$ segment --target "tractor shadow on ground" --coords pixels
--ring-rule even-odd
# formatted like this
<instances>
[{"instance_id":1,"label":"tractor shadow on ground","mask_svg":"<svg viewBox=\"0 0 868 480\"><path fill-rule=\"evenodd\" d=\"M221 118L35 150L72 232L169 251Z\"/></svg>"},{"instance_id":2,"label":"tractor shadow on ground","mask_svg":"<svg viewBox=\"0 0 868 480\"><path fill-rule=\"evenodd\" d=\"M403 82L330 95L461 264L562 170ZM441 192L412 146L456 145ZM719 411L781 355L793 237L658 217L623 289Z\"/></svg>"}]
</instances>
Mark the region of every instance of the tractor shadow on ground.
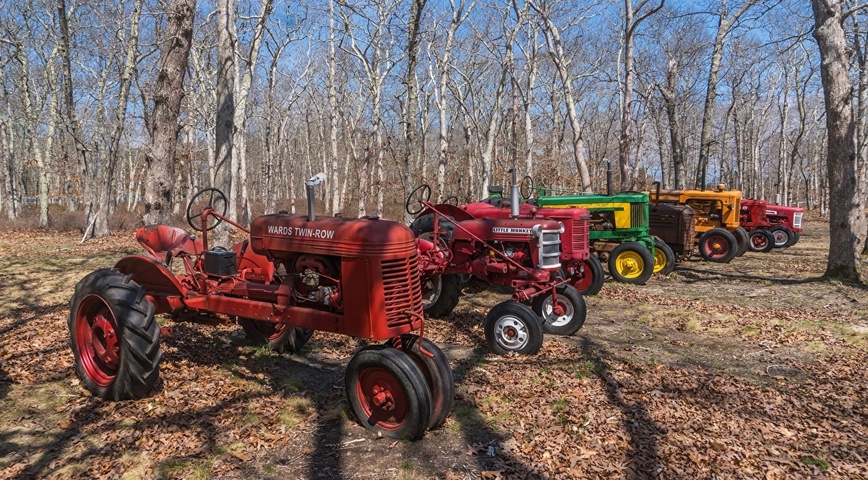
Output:
<instances>
[{"instance_id":1,"label":"tractor shadow on ground","mask_svg":"<svg viewBox=\"0 0 868 480\"><path fill-rule=\"evenodd\" d=\"M3 364L0 360L0 400L4 399L8 393L9 389L10 389L11 379L8 374L3 368Z\"/></svg>"},{"instance_id":2,"label":"tractor shadow on ground","mask_svg":"<svg viewBox=\"0 0 868 480\"><path fill-rule=\"evenodd\" d=\"M690 284L714 281L721 277L728 279L743 281L762 282L770 282L777 285L787 286L794 285L801 285L813 283L828 281L821 277L812 277L801 279L794 279L782 278L771 276L763 276L749 275L742 273L729 273L706 269L686 267L679 264L674 272L682 277L682 282Z\"/></svg>"}]
</instances>

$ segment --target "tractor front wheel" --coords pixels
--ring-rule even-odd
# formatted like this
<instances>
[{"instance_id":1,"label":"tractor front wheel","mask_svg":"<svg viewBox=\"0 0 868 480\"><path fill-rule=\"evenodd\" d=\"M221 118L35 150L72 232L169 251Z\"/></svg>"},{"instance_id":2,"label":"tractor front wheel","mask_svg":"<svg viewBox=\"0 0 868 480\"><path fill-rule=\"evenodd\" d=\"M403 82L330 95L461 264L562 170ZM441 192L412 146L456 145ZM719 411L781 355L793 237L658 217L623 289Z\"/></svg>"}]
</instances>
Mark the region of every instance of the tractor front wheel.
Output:
<instances>
[{"instance_id":1,"label":"tractor front wheel","mask_svg":"<svg viewBox=\"0 0 868 480\"><path fill-rule=\"evenodd\" d=\"M764 229L757 229L750 232L749 237L749 247L752 252L768 252L774 248L774 240L770 232Z\"/></svg>"},{"instance_id":2,"label":"tractor front wheel","mask_svg":"<svg viewBox=\"0 0 868 480\"><path fill-rule=\"evenodd\" d=\"M578 267L579 272L571 278L571 284L581 295L596 295L601 289L604 283L604 279L605 275L601 264L599 260L596 256L592 255L586 260L581 262Z\"/></svg>"},{"instance_id":3,"label":"tractor front wheel","mask_svg":"<svg viewBox=\"0 0 868 480\"><path fill-rule=\"evenodd\" d=\"M145 290L128 276L114 270L102 269L91 273L78 282L71 300L68 327L70 331L70 344L74 357L74 368L84 387L97 397L108 400L141 399L152 390L159 377L159 364L161 357L160 328L154 317L155 306L145 298Z\"/></svg>"},{"instance_id":4,"label":"tractor front wheel","mask_svg":"<svg viewBox=\"0 0 868 480\"><path fill-rule=\"evenodd\" d=\"M656 274L667 275L673 271L675 267L675 255L672 249L664 242L660 240L655 240L654 261L654 273Z\"/></svg>"},{"instance_id":5,"label":"tractor front wheel","mask_svg":"<svg viewBox=\"0 0 868 480\"><path fill-rule=\"evenodd\" d=\"M345 389L350 406L363 426L369 430L390 438L414 440L421 438L429 424L432 413L432 398L425 377L420 369L408 354L400 350L377 345L363 349L354 355L347 367L345 379Z\"/></svg>"},{"instance_id":6,"label":"tractor front wheel","mask_svg":"<svg viewBox=\"0 0 868 480\"><path fill-rule=\"evenodd\" d=\"M705 260L717 263L728 263L735 257L737 250L737 241L734 235L725 229L718 228L714 228L702 234L699 241L699 248L700 254Z\"/></svg>"},{"instance_id":7,"label":"tractor front wheel","mask_svg":"<svg viewBox=\"0 0 868 480\"><path fill-rule=\"evenodd\" d=\"M273 351L280 353L293 353L298 351L309 341L313 334L313 330L305 328L270 322L243 318L239 318L238 322L242 327L248 340L257 345L267 346Z\"/></svg>"},{"instance_id":8,"label":"tractor front wheel","mask_svg":"<svg viewBox=\"0 0 868 480\"><path fill-rule=\"evenodd\" d=\"M800 237L800 232L791 231L792 233L792 238L785 247L789 247L794 245L799 241Z\"/></svg>"},{"instance_id":9,"label":"tractor front wheel","mask_svg":"<svg viewBox=\"0 0 868 480\"><path fill-rule=\"evenodd\" d=\"M780 248L788 246L793 236L793 232L787 228L781 225L777 225L768 230L771 233L774 240L774 248Z\"/></svg>"},{"instance_id":10,"label":"tractor front wheel","mask_svg":"<svg viewBox=\"0 0 868 480\"><path fill-rule=\"evenodd\" d=\"M569 285L563 285L556 288L557 297L554 302L551 293L539 295L534 297L532 309L543 321L542 328L547 333L568 336L573 334L582 327L586 318L586 305L580 293L573 287Z\"/></svg>"},{"instance_id":11,"label":"tractor front wheel","mask_svg":"<svg viewBox=\"0 0 868 480\"><path fill-rule=\"evenodd\" d=\"M613 278L619 282L633 284L645 284L654 272L654 259L650 251L641 244L634 242L626 242L620 244L613 249L609 257L609 271Z\"/></svg>"},{"instance_id":12,"label":"tractor front wheel","mask_svg":"<svg viewBox=\"0 0 868 480\"><path fill-rule=\"evenodd\" d=\"M530 307L512 300L508 300L495 306L489 312L484 321L484 331L488 348L496 354L505 354L509 352L515 352L528 355L536 354L541 347L543 339L543 332L540 320Z\"/></svg>"},{"instance_id":13,"label":"tractor front wheel","mask_svg":"<svg viewBox=\"0 0 868 480\"><path fill-rule=\"evenodd\" d=\"M459 275L450 274L448 275L435 275L423 282L423 309L426 315L439 318L445 317L450 314L458 303L461 292L460 283L461 280Z\"/></svg>"},{"instance_id":14,"label":"tractor front wheel","mask_svg":"<svg viewBox=\"0 0 868 480\"><path fill-rule=\"evenodd\" d=\"M428 424L428 429L436 429L443 425L453 406L455 391L453 373L447 357L435 344L426 338L422 339L421 345L425 352L431 353L433 357L426 355L420 348L419 336L412 334L403 334L401 338L401 348L415 363L422 371L431 394L432 402L432 414ZM391 341L386 346L393 346Z\"/></svg>"},{"instance_id":15,"label":"tractor front wheel","mask_svg":"<svg viewBox=\"0 0 868 480\"><path fill-rule=\"evenodd\" d=\"M739 257L746 253L749 248L749 236L747 232L743 227L740 226L731 232L736 239L737 243L737 247L736 256Z\"/></svg>"}]
</instances>

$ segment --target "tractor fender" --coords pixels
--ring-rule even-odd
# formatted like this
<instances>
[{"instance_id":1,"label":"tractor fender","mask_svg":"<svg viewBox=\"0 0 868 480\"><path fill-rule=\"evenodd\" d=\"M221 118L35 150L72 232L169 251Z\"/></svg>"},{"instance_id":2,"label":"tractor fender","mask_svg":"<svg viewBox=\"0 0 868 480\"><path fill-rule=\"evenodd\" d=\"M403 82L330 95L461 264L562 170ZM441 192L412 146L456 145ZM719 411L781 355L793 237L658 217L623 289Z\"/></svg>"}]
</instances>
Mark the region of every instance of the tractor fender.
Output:
<instances>
[{"instance_id":1,"label":"tractor fender","mask_svg":"<svg viewBox=\"0 0 868 480\"><path fill-rule=\"evenodd\" d=\"M456 223L468 220L474 220L475 217L461 208L450 204L438 204L433 207L441 216L452 217ZM419 218L425 215L434 213L433 208L427 208L416 217Z\"/></svg>"},{"instance_id":2,"label":"tractor fender","mask_svg":"<svg viewBox=\"0 0 868 480\"><path fill-rule=\"evenodd\" d=\"M116 263L114 268L125 274L132 275L133 280L147 290L159 290L162 294L177 295L183 298L188 289L182 286L176 277L165 265L154 259L141 255L131 255L123 258Z\"/></svg>"}]
</instances>

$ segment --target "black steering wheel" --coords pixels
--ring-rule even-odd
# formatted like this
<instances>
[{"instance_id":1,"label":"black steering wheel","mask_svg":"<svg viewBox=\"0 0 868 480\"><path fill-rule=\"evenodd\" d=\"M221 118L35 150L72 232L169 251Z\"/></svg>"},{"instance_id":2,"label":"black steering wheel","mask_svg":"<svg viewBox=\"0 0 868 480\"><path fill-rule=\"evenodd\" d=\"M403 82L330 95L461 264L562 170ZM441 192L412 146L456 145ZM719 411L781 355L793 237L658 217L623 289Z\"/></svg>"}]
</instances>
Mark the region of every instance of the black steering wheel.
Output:
<instances>
[{"instance_id":1,"label":"black steering wheel","mask_svg":"<svg viewBox=\"0 0 868 480\"><path fill-rule=\"evenodd\" d=\"M422 211L424 208L423 202L428 202L431 195L431 190L430 186L426 184L422 184L417 187L409 194L405 203L405 210L411 215L415 215Z\"/></svg>"},{"instance_id":2,"label":"black steering wheel","mask_svg":"<svg viewBox=\"0 0 868 480\"><path fill-rule=\"evenodd\" d=\"M228 202L225 195L219 190L215 188L206 188L195 194L188 204L186 211L186 217L189 224L195 231L203 231L203 227L201 219L202 215L205 210L210 208L213 212L221 216L225 216L228 208ZM206 221L204 230L210 231L223 222L222 218L213 215L209 215Z\"/></svg>"},{"instance_id":3,"label":"black steering wheel","mask_svg":"<svg viewBox=\"0 0 868 480\"><path fill-rule=\"evenodd\" d=\"M458 206L459 202L457 197L458 196L453 195L449 196L443 200L443 203L448 204L455 206Z\"/></svg>"},{"instance_id":4,"label":"black steering wheel","mask_svg":"<svg viewBox=\"0 0 868 480\"><path fill-rule=\"evenodd\" d=\"M534 184L533 180L531 176L525 176L522 180L520 184L520 192L522 199L526 200L532 197L534 192Z\"/></svg>"}]
</instances>

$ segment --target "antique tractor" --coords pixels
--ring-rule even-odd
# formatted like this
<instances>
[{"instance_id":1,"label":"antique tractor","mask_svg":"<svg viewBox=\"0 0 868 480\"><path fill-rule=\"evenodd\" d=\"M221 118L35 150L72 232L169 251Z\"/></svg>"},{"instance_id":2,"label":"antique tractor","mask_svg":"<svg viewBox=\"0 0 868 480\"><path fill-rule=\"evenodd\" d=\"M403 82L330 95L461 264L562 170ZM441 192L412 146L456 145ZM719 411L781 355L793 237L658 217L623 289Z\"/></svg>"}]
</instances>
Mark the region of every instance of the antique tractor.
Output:
<instances>
[{"instance_id":1,"label":"antique tractor","mask_svg":"<svg viewBox=\"0 0 868 480\"><path fill-rule=\"evenodd\" d=\"M497 219L487 218L477 219L462 209L449 204L429 204L430 187L423 184L410 193L406 203L407 212L417 216L411 226L417 237L420 265L427 313L441 317L451 312L457 303L460 292L459 276L470 275L486 283L505 286L513 290L513 298L497 305L490 310L483 324L487 344L494 353L517 352L523 354L535 354L542 345L543 331L569 336L583 326L586 315L585 302L577 290L557 274L561 268L561 235L565 229L564 223L550 219L524 218Z\"/></svg>"},{"instance_id":2,"label":"antique tractor","mask_svg":"<svg viewBox=\"0 0 868 480\"><path fill-rule=\"evenodd\" d=\"M741 203L739 220L740 226L748 232L749 240L749 250L756 252L770 252L775 246L775 238L770 231L771 225L766 215L766 207L767 203L763 200L755 200L743 199ZM784 241L789 240L785 232ZM779 228L786 230L784 227Z\"/></svg>"},{"instance_id":3,"label":"antique tractor","mask_svg":"<svg viewBox=\"0 0 868 480\"><path fill-rule=\"evenodd\" d=\"M655 204L688 205L695 213L695 232L698 237L698 250L703 259L718 263L727 263L747 250L749 245L748 233L739 224L741 192L736 190L726 190L725 185L718 185L715 190L656 190Z\"/></svg>"},{"instance_id":4,"label":"antique tractor","mask_svg":"<svg viewBox=\"0 0 868 480\"><path fill-rule=\"evenodd\" d=\"M657 238L663 241L667 247L671 249L676 260L686 260L693 254L695 243L695 214L692 208L686 205L678 205L662 204L656 199L649 207L649 218L650 232ZM658 188L660 182L655 182Z\"/></svg>"},{"instance_id":5,"label":"antique tractor","mask_svg":"<svg viewBox=\"0 0 868 480\"><path fill-rule=\"evenodd\" d=\"M307 181L309 215L271 214L255 218L249 230L225 217L227 201L217 189L204 189L191 200L186 212L189 225L202 233L201 240L176 227L158 225L143 227L136 234L137 240L151 256L135 255L123 258L111 269L96 270L78 283L70 303L69 325L75 370L85 388L98 397L114 400L142 398L152 390L159 376L161 330L154 315L167 313L175 320L215 325L239 322L250 339L282 351L298 351L316 330L387 342L363 348L350 359L345 376L345 392L353 410L364 427L392 438L420 439L426 429L441 426L450 411L454 395L453 373L443 352L422 335L424 323L416 243L411 231L403 225L370 217L355 219L315 216L313 187L325 178L321 173ZM248 233L250 238L228 249L209 245L208 232L224 221ZM185 273L174 275L171 264L180 259Z\"/></svg>"},{"instance_id":6,"label":"antique tractor","mask_svg":"<svg viewBox=\"0 0 868 480\"><path fill-rule=\"evenodd\" d=\"M604 273L599 260L589 252L589 223L590 213L584 208L543 209L531 204L521 202L515 172L512 168L509 172L512 176L511 194L509 199L499 196L492 196L481 201L463 205L462 209L476 218L507 219L513 218L524 219L552 219L562 223L565 230L561 237L561 255L560 260L562 267L561 274L583 295L596 295L604 284ZM527 183L524 183L525 195L529 191ZM497 187L492 190L502 192L502 187Z\"/></svg>"},{"instance_id":7,"label":"antique tractor","mask_svg":"<svg viewBox=\"0 0 868 480\"><path fill-rule=\"evenodd\" d=\"M764 248L760 251L767 251L771 248L789 247L798 242L802 228L802 220L804 212L803 208L778 205L769 205L764 200L742 199L741 206L740 224L752 235L759 230L768 232L772 239L772 247Z\"/></svg>"}]
</instances>

